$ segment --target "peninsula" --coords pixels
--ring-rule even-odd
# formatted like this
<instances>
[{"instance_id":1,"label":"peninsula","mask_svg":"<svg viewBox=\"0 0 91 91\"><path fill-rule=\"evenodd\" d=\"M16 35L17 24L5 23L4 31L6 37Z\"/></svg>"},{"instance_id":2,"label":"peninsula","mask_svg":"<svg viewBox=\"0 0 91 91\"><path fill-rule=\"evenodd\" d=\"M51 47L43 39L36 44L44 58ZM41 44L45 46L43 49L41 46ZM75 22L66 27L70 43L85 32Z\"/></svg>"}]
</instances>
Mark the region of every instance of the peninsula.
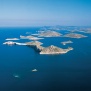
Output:
<instances>
[{"instance_id":1,"label":"peninsula","mask_svg":"<svg viewBox=\"0 0 91 91\"><path fill-rule=\"evenodd\" d=\"M38 41L32 41L30 42L26 42L26 45L34 48L40 52L40 51L44 49L44 47L40 45L44 44Z\"/></svg>"}]
</instances>

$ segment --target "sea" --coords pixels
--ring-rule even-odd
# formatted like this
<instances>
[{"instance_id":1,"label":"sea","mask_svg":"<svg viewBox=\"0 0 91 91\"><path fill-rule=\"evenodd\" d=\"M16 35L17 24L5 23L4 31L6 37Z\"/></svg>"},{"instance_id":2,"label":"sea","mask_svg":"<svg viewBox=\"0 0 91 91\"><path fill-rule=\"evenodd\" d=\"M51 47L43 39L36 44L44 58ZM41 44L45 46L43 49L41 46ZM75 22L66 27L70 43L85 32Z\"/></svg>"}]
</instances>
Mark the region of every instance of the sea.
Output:
<instances>
[{"instance_id":1,"label":"sea","mask_svg":"<svg viewBox=\"0 0 91 91\"><path fill-rule=\"evenodd\" d=\"M57 37L50 37L39 40L41 42L42 42L44 47L46 47L52 45L54 45L63 48L73 47L75 49L74 50L67 52L69 53L58 55L41 55L36 51L32 48L27 46L19 45L10 46L6 45L3 45L4 42L6 42L5 38L20 38L20 35L22 35L26 36L32 34L34 34L40 30L40 27L1 27L0 30L0 91L91 91L91 34L83 33L85 35L89 37L77 39L73 38ZM27 42L29 42L32 40L25 39L22 39L13 41L23 43ZM62 45L61 42L66 41L70 40L74 42L72 44ZM63 34L67 33L66 29L65 31L59 31ZM35 69L38 71L33 71L31 70Z\"/></svg>"}]
</instances>

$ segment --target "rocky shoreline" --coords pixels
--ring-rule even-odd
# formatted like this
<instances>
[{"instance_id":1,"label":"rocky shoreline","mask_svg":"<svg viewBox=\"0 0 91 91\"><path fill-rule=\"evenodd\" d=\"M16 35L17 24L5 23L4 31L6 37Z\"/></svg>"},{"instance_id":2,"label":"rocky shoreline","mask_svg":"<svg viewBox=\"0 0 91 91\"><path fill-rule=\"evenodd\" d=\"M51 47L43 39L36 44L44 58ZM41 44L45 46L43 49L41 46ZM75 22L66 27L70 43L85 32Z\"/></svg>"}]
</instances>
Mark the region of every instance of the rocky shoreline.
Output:
<instances>
[{"instance_id":1,"label":"rocky shoreline","mask_svg":"<svg viewBox=\"0 0 91 91\"><path fill-rule=\"evenodd\" d=\"M54 45L51 45L47 47L42 46L43 43L38 41L38 40L43 39L45 38L43 37L56 37L54 38L58 37L63 38L61 37L75 38L79 39L80 38L84 38L88 36L86 36L81 34L75 33L69 33L62 35L61 33L51 30L47 30L45 31L40 31L36 34L38 35L33 35L33 34L25 36L20 35L20 39L25 39L32 40L32 41L24 43L14 42L13 41L14 40L18 40L18 38L8 38L5 40L12 40L12 41L8 41L3 43L3 44L10 45L20 45L29 46L33 48L39 52L39 54L64 54L74 49L71 47L69 47L65 49L58 47ZM64 45L71 43L73 43L73 42L69 40L70 41L66 41L60 43Z\"/></svg>"},{"instance_id":2,"label":"rocky shoreline","mask_svg":"<svg viewBox=\"0 0 91 91\"><path fill-rule=\"evenodd\" d=\"M66 49L63 49L59 47L52 45L51 45L47 47L40 46L44 43L42 43L38 41L34 41L23 43L21 43L10 41L2 43L4 44L11 45L24 45L32 47L36 49L37 51L38 49L39 54L64 54L68 52L69 51L74 50L72 49L74 48L70 47Z\"/></svg>"}]
</instances>

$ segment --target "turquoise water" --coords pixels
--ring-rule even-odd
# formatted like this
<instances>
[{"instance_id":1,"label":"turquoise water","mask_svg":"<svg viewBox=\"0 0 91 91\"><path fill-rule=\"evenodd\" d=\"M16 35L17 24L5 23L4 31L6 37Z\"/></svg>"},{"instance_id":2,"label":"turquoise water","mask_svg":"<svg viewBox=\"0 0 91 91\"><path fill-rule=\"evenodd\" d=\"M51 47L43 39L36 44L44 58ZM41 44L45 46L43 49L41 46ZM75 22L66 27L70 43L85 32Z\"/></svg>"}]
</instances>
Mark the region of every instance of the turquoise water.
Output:
<instances>
[{"instance_id":1,"label":"turquoise water","mask_svg":"<svg viewBox=\"0 0 91 91\"><path fill-rule=\"evenodd\" d=\"M91 35L89 34L84 34L88 36L87 38L78 39L64 38L46 38L39 41L44 43L43 46L48 46L52 44L63 48L68 48L66 47L70 46L74 48L74 50L67 53L68 54L60 55L41 55L33 49L31 47L23 46L11 46L3 45L3 41L4 43L6 38L15 37L19 38L20 35L29 35L25 33L28 32L34 33L40 29L41 28L0 28L0 91L91 91ZM71 44L64 46L59 43L67 40L71 40L75 43ZM22 39L24 40L18 40L15 42L27 42L30 40L26 40ZM33 69L37 69L39 71L35 72L32 72ZM15 75L17 75L20 77L15 77Z\"/></svg>"}]
</instances>

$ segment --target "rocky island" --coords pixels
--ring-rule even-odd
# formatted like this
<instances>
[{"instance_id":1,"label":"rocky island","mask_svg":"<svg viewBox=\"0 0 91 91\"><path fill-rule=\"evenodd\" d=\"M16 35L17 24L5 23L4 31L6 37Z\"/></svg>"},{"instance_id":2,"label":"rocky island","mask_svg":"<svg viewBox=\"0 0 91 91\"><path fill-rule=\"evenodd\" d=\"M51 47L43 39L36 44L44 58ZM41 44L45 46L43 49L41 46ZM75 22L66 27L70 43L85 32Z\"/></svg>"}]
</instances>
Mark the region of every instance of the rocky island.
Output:
<instances>
[{"instance_id":1,"label":"rocky island","mask_svg":"<svg viewBox=\"0 0 91 91\"><path fill-rule=\"evenodd\" d=\"M76 38L80 39L78 38L84 38L88 36L86 36L81 34L75 33L70 33L63 36L63 37Z\"/></svg>"},{"instance_id":2,"label":"rocky island","mask_svg":"<svg viewBox=\"0 0 91 91\"><path fill-rule=\"evenodd\" d=\"M88 29L84 29L80 30L81 32L86 33L90 33L91 35L91 28L86 28Z\"/></svg>"},{"instance_id":3,"label":"rocky island","mask_svg":"<svg viewBox=\"0 0 91 91\"><path fill-rule=\"evenodd\" d=\"M25 36L20 35L20 38L23 39L35 40L38 40L43 39L45 38L40 38L32 36L33 35Z\"/></svg>"},{"instance_id":4,"label":"rocky island","mask_svg":"<svg viewBox=\"0 0 91 91\"><path fill-rule=\"evenodd\" d=\"M4 39L7 40L20 40L17 38L6 38L8 39Z\"/></svg>"},{"instance_id":5,"label":"rocky island","mask_svg":"<svg viewBox=\"0 0 91 91\"><path fill-rule=\"evenodd\" d=\"M21 43L10 41L2 43L4 44L11 45L24 45L29 46L33 48L39 52L39 54L64 54L71 50L74 50L72 49L74 48L70 47L66 49L63 49L59 47L53 45L46 47L40 46L44 43L42 43L38 41L34 41L23 43Z\"/></svg>"},{"instance_id":6,"label":"rocky island","mask_svg":"<svg viewBox=\"0 0 91 91\"><path fill-rule=\"evenodd\" d=\"M30 45L37 46L42 45L44 43L37 41L33 41L29 42L26 42L26 45Z\"/></svg>"},{"instance_id":7,"label":"rocky island","mask_svg":"<svg viewBox=\"0 0 91 91\"><path fill-rule=\"evenodd\" d=\"M4 42L3 44L10 45L15 45L17 43L12 41L6 41L8 42Z\"/></svg>"},{"instance_id":8,"label":"rocky island","mask_svg":"<svg viewBox=\"0 0 91 91\"><path fill-rule=\"evenodd\" d=\"M5 45L26 45L26 43L22 43L10 41L8 41L6 42L2 43Z\"/></svg>"},{"instance_id":9,"label":"rocky island","mask_svg":"<svg viewBox=\"0 0 91 91\"><path fill-rule=\"evenodd\" d=\"M45 31L39 31L41 32L37 35L40 37L60 37L62 34L58 32L49 30Z\"/></svg>"},{"instance_id":10,"label":"rocky island","mask_svg":"<svg viewBox=\"0 0 91 91\"><path fill-rule=\"evenodd\" d=\"M38 41L33 41L31 42L27 42L26 45L29 46L34 46L38 51L39 49L39 53L42 54L64 54L71 50L73 50L73 48L72 47L66 48L68 49L63 49L56 46L52 45L48 47L44 47L40 45L44 44Z\"/></svg>"},{"instance_id":11,"label":"rocky island","mask_svg":"<svg viewBox=\"0 0 91 91\"><path fill-rule=\"evenodd\" d=\"M70 41L66 41L60 43L64 45L71 43L73 43L73 42L69 40Z\"/></svg>"},{"instance_id":12,"label":"rocky island","mask_svg":"<svg viewBox=\"0 0 91 91\"><path fill-rule=\"evenodd\" d=\"M45 48L43 48L40 53L41 54L64 54L71 50L74 50L72 49L74 48L70 47L66 49L63 49L53 45L50 46Z\"/></svg>"}]
</instances>

